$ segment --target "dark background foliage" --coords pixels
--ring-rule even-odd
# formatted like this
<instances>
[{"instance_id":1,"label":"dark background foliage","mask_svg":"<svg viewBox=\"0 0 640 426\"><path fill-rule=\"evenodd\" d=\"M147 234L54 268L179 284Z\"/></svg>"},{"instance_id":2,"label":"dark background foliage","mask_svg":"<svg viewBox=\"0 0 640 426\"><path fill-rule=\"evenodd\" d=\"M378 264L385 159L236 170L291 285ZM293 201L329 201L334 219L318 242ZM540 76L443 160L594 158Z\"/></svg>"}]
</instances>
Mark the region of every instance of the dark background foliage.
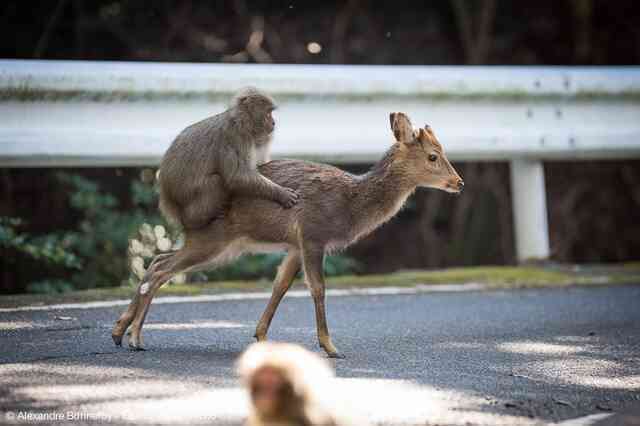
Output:
<instances>
[{"instance_id":1,"label":"dark background foliage","mask_svg":"<svg viewBox=\"0 0 640 426\"><path fill-rule=\"evenodd\" d=\"M629 0L542 0L534 2L497 0L399 1L215 1L193 0L140 1L26 0L0 3L0 58L14 58L164 61L380 64L629 65L640 64L640 2ZM361 272L382 272L400 269L479 264L507 264L515 262L508 163L470 163L455 164L467 183L464 196L454 197L435 191L419 190L399 216L347 252L358 261ZM640 248L640 160L584 162L548 162L545 167L553 260L568 262L610 262L636 259ZM57 231L77 232L87 213L70 206L70 185L55 178L57 170L0 170L0 215L25 219L21 230L35 236ZM111 221L123 220L131 226L146 217L157 217L153 205L135 205L132 184L141 171L134 169L68 170L97 184L98 189L118 201ZM1 247L2 291L23 291L29 281L57 274L66 279L74 272L45 269L38 262ZM100 245L100 255L120 256ZM313 54L307 45L314 42L322 49ZM352 172L364 171L363 166L350 166ZM111 274L123 274L125 270L115 268Z\"/></svg>"},{"instance_id":2,"label":"dark background foliage","mask_svg":"<svg viewBox=\"0 0 640 426\"><path fill-rule=\"evenodd\" d=\"M0 6L0 57L11 58L183 61L247 61L289 63L412 64L511 64L515 65L558 64L637 64L640 60L640 3L633 0L553 0L525 1L486 0L392 1L233 1L187 0L143 1L26 0L2 2ZM309 54L306 44L315 41L324 47L320 54Z\"/></svg>"}]
</instances>

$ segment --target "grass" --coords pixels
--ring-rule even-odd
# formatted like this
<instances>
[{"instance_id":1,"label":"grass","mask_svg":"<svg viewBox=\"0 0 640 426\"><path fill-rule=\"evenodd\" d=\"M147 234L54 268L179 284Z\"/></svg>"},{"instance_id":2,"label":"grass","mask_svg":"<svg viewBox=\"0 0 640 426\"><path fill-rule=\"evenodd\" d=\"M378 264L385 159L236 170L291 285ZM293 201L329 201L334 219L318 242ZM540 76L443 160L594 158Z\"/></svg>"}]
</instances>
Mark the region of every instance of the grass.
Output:
<instances>
[{"instance_id":1,"label":"grass","mask_svg":"<svg viewBox=\"0 0 640 426\"><path fill-rule=\"evenodd\" d=\"M640 283L640 261L613 265L590 265L578 266L568 265L467 267L425 271L423 270L407 271L385 274L332 277L327 279L327 288L403 287L414 287L418 285L477 283L484 284L491 289L510 289L544 287L564 287L574 285L584 286L610 284ZM58 294L37 295L33 294L0 296L0 307L9 307L124 299L130 298L133 292L132 287L115 287L109 288L84 290ZM158 296L190 296L231 292L271 291L271 282L264 280L259 281L232 281L165 285ZM302 282L298 280L293 286L303 288Z\"/></svg>"},{"instance_id":2,"label":"grass","mask_svg":"<svg viewBox=\"0 0 640 426\"><path fill-rule=\"evenodd\" d=\"M425 284L436 284L467 283L471 282L487 284L492 287L515 286L525 286L559 284L570 284L571 276L565 273L547 270L539 267L497 267L476 267L458 268L430 271L409 271L380 275L349 276L338 277L329 281L339 287L382 286L401 286Z\"/></svg>"}]
</instances>

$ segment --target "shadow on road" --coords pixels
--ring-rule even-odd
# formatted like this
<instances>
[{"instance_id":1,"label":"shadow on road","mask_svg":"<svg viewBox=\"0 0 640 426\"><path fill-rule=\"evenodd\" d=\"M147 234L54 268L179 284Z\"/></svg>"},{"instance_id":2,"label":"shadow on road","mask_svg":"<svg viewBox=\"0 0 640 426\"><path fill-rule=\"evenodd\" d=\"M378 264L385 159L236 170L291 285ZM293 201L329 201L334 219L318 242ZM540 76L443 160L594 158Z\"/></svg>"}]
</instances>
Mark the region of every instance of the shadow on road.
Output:
<instances>
[{"instance_id":1,"label":"shadow on road","mask_svg":"<svg viewBox=\"0 0 640 426\"><path fill-rule=\"evenodd\" d=\"M610 299L601 309L619 309L612 318L592 309L597 299L569 311L554 308L580 301L586 294L555 291L552 302L538 300L536 293L507 296L499 294L433 295L415 301L410 297L375 297L360 305L363 298L344 297L331 300L334 341L349 358L334 362L338 376L334 398L339 406L372 420L387 423L474 423L505 424L561 420L597 412L617 411L638 402L640 386L640 314L627 312L630 297L640 295L638 289L620 292L614 304ZM0 409L6 411L35 410L44 411L73 409L122 415L120 423L166 422L175 423L240 422L246 414L246 401L234 375L234 360L251 341L253 324L245 319L258 317L263 305L258 302L237 302L242 306L233 312L214 312L191 305L158 305L146 334L148 352L132 352L109 343L109 322L118 315L115 308L73 314L84 327L53 327L48 316L25 318L23 314L6 319L17 322L32 321L33 327L16 327L3 342L5 349L18 351L1 356L5 363L0 366ZM315 351L315 328L309 300L289 300L274 322L271 339L301 343ZM555 309L531 319L538 310ZM38 322L49 324L39 328Z\"/></svg>"}]
</instances>

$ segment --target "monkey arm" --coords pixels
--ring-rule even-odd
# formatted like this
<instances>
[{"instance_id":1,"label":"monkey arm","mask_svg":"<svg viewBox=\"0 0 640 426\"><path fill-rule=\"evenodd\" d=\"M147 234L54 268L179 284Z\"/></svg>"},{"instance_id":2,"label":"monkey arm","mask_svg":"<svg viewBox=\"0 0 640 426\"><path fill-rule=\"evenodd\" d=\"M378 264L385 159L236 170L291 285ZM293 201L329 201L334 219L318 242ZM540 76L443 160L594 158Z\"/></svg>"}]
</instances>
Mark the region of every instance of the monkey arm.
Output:
<instances>
[{"instance_id":1,"label":"monkey arm","mask_svg":"<svg viewBox=\"0 0 640 426\"><path fill-rule=\"evenodd\" d=\"M228 191L233 195L241 195L266 199L277 202L287 209L298 203L299 195L295 190L278 185L259 173L256 169L256 165L257 159L255 146L251 145L247 151L239 149L230 150L227 161L223 163L226 170L222 175Z\"/></svg>"},{"instance_id":2,"label":"monkey arm","mask_svg":"<svg viewBox=\"0 0 640 426\"><path fill-rule=\"evenodd\" d=\"M289 190L273 182L256 171L250 171L235 176L227 185L232 194L250 196L269 199L281 203L286 202L290 194Z\"/></svg>"}]
</instances>

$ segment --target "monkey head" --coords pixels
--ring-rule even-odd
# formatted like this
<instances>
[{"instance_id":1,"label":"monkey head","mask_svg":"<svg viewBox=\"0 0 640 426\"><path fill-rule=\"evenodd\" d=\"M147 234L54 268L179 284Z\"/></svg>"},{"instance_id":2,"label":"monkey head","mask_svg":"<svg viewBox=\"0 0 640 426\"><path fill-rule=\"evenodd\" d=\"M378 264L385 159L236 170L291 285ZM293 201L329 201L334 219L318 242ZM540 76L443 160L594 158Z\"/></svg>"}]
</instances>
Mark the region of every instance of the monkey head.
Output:
<instances>
[{"instance_id":1,"label":"monkey head","mask_svg":"<svg viewBox=\"0 0 640 426\"><path fill-rule=\"evenodd\" d=\"M267 342L260 342L250 346L240 358L238 362L238 372L248 391L253 409L253 416L262 420L253 424L277 423L296 424L295 419L305 418L311 421L303 424L330 424L329 419L331 417L326 409L328 405L321 403L322 397L330 394L331 380L335 375L325 360L297 345Z\"/></svg>"},{"instance_id":2,"label":"monkey head","mask_svg":"<svg viewBox=\"0 0 640 426\"><path fill-rule=\"evenodd\" d=\"M255 135L268 135L272 133L275 127L275 122L272 113L276 108L274 100L268 95L256 88L252 87L246 87L238 92L234 98L232 104L246 121L245 125L252 129Z\"/></svg>"},{"instance_id":3,"label":"monkey head","mask_svg":"<svg viewBox=\"0 0 640 426\"><path fill-rule=\"evenodd\" d=\"M250 397L257 413L264 418L275 418L281 413L288 411L288 405L292 404L301 406L304 403L299 396L295 392L286 370L267 365L257 368L248 384Z\"/></svg>"}]
</instances>

